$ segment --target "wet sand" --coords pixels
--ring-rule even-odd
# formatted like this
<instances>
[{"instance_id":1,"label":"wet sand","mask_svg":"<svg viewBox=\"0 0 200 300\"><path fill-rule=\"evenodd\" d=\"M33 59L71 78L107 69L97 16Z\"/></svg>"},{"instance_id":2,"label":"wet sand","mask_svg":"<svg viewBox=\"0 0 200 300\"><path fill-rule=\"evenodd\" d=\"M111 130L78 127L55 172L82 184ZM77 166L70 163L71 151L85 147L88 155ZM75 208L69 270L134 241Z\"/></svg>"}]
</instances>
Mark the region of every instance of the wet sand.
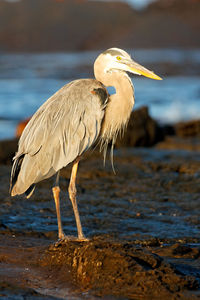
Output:
<instances>
[{"instance_id":1,"label":"wet sand","mask_svg":"<svg viewBox=\"0 0 200 300\"><path fill-rule=\"evenodd\" d=\"M200 203L199 199L200 185L200 156L198 151L184 150L184 144L187 150L188 140L182 139L182 150L176 150L181 138L171 139L170 150L165 149L169 144L168 140L161 142L154 148L120 148L115 151L115 162L116 176L113 172L108 158L104 169L101 155L96 152L89 155L81 161L77 180L79 208L84 231L90 241L79 243L75 241L57 243L57 224L54 204L51 193L52 179L41 182L37 187L35 194L28 200L21 197L9 198L8 193L10 165L0 165L1 212L0 231L0 260L1 264L0 273L0 294L2 298L21 299L99 299L167 299L198 299L200 295ZM70 170L70 166L62 170L60 184L62 191L61 196L64 231L68 235L76 235L76 228L71 205L66 194Z\"/></svg>"}]
</instances>

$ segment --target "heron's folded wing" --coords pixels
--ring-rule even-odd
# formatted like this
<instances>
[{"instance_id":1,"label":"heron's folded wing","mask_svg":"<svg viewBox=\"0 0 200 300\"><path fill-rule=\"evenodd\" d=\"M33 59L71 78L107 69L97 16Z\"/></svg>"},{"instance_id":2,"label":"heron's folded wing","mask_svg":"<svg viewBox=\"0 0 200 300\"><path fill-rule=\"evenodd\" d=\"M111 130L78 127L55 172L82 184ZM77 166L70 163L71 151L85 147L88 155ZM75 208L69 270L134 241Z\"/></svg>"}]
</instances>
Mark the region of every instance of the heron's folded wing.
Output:
<instances>
[{"instance_id":1,"label":"heron's folded wing","mask_svg":"<svg viewBox=\"0 0 200 300\"><path fill-rule=\"evenodd\" d=\"M98 95L91 93L93 86L98 87L97 81L82 80L80 84L79 81L74 81L74 84L67 85L60 90L42 105L27 125L23 133L19 143L19 149L17 156L23 153L35 157L35 162L40 171L40 172L45 178L49 172L52 173L52 169L56 172L74 160L91 146L95 141L99 134L104 113L103 107Z\"/></svg>"}]
</instances>

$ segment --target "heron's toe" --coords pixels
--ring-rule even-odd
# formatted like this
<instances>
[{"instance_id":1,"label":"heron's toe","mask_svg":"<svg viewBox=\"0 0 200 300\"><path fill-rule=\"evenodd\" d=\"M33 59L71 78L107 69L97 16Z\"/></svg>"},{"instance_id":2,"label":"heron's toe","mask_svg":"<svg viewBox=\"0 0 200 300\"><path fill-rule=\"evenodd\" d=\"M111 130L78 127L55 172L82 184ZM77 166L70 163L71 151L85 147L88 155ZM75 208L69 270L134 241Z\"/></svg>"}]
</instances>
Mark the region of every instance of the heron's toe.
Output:
<instances>
[{"instance_id":1,"label":"heron's toe","mask_svg":"<svg viewBox=\"0 0 200 300\"><path fill-rule=\"evenodd\" d=\"M71 236L63 234L61 237L60 235L58 241L54 244L56 248L57 247L63 243L71 241L84 242L85 242L90 240L84 236L85 235L79 237L70 235Z\"/></svg>"},{"instance_id":2,"label":"heron's toe","mask_svg":"<svg viewBox=\"0 0 200 300\"><path fill-rule=\"evenodd\" d=\"M86 242L90 240L83 235L80 236L79 235L76 239L77 241L84 242L82 241Z\"/></svg>"}]
</instances>

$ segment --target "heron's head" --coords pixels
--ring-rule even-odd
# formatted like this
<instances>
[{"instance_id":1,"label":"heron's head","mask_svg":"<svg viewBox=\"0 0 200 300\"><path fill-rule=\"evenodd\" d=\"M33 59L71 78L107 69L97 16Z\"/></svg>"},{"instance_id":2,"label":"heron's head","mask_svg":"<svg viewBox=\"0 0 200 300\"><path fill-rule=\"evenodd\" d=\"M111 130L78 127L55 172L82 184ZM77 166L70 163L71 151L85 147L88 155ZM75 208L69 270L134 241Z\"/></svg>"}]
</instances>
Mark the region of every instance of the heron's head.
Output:
<instances>
[{"instance_id":1,"label":"heron's head","mask_svg":"<svg viewBox=\"0 0 200 300\"><path fill-rule=\"evenodd\" d=\"M157 80L163 80L153 72L147 69L136 62L135 62L127 52L121 49L117 48L110 48L98 56L95 62L94 70L95 69L96 69L95 76L98 80L98 74L100 70L105 74L114 72L118 71L129 72L138 75L142 75L149 78Z\"/></svg>"}]
</instances>

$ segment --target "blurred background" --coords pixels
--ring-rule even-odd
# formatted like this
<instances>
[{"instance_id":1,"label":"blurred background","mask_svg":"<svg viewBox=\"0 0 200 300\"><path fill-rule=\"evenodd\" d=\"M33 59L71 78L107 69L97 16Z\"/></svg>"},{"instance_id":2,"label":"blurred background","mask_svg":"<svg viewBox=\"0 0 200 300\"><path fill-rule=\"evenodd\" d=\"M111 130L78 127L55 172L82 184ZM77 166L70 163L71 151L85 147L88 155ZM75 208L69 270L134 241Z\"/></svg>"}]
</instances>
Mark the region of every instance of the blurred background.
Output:
<instances>
[{"instance_id":1,"label":"blurred background","mask_svg":"<svg viewBox=\"0 0 200 300\"><path fill-rule=\"evenodd\" d=\"M102 51L110 47L118 47L128 51L135 60L164 78L162 82L136 76L133 78L136 101L135 108L147 105L151 116L161 124L172 124L183 121L199 119L200 109L200 0L134 0L108 1L86 0L0 0L0 140L14 137L17 123L31 116L44 101L66 83L74 79L88 77L93 77L93 63L97 55Z\"/></svg>"}]
</instances>

